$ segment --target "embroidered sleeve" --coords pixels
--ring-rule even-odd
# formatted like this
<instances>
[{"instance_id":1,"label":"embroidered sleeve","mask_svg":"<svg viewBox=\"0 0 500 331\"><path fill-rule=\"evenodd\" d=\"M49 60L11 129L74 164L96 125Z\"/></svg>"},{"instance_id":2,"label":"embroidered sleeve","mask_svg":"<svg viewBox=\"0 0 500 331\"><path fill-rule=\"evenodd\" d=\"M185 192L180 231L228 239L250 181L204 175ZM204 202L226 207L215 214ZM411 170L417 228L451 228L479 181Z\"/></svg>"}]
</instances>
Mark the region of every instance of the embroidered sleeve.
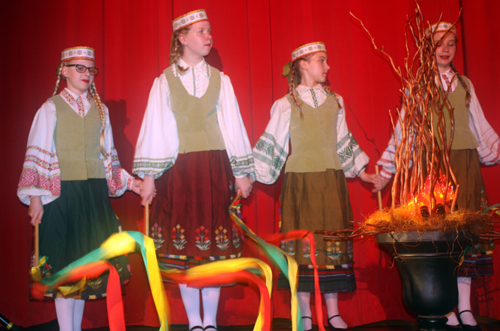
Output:
<instances>
[{"instance_id":1,"label":"embroidered sleeve","mask_svg":"<svg viewBox=\"0 0 500 331\"><path fill-rule=\"evenodd\" d=\"M18 196L22 203L29 205L31 196L41 196L42 203L46 204L58 198L61 193L61 187L60 170L53 136L56 123L55 106L51 100L44 103L35 116L30 132L23 167L18 186L17 192Z\"/></svg>"},{"instance_id":2,"label":"embroidered sleeve","mask_svg":"<svg viewBox=\"0 0 500 331\"><path fill-rule=\"evenodd\" d=\"M474 89L472 82L469 79L470 85L471 100L470 107L470 117L469 126L479 145L477 149L481 162L486 165L492 165L500 163L500 139L498 135L494 130L486 119Z\"/></svg>"},{"instance_id":3,"label":"embroidered sleeve","mask_svg":"<svg viewBox=\"0 0 500 331\"><path fill-rule=\"evenodd\" d=\"M110 122L108 109L104 105L104 109L106 114L105 141L105 147L107 155L106 157L101 156L103 160L108 188L108 194L112 197L117 197L122 195L127 189L131 190L134 177L129 174L126 170L121 167L116 149L114 145L112 129Z\"/></svg>"},{"instance_id":4,"label":"embroidered sleeve","mask_svg":"<svg viewBox=\"0 0 500 331\"><path fill-rule=\"evenodd\" d=\"M243 177L248 175L255 176L254 160L251 147L246 130L240 112L238 103L229 77L225 75L221 72L221 89L217 109L218 121L234 176L237 177Z\"/></svg>"},{"instance_id":5,"label":"embroidered sleeve","mask_svg":"<svg viewBox=\"0 0 500 331\"><path fill-rule=\"evenodd\" d=\"M340 109L337 121L337 151L346 177L350 178L358 176L363 171L369 160L368 156L363 152L348 128L345 116L345 106L342 96L336 95L337 98L342 108Z\"/></svg>"},{"instance_id":6,"label":"embroidered sleeve","mask_svg":"<svg viewBox=\"0 0 500 331\"><path fill-rule=\"evenodd\" d=\"M284 97L275 102L271 110L271 119L262 135L253 149L254 159L255 159L256 179L260 182L267 184L273 184L278 178L288 157L289 149L288 147L291 106L286 97Z\"/></svg>"},{"instance_id":7,"label":"embroidered sleeve","mask_svg":"<svg viewBox=\"0 0 500 331\"><path fill-rule=\"evenodd\" d=\"M154 174L156 179L160 177L166 170L173 166L177 157L179 148L179 141L176 120L170 106L168 82L163 73L159 78L155 79L149 97L148 103L142 124L136 147L133 166L133 173L144 179L144 174Z\"/></svg>"}]
</instances>

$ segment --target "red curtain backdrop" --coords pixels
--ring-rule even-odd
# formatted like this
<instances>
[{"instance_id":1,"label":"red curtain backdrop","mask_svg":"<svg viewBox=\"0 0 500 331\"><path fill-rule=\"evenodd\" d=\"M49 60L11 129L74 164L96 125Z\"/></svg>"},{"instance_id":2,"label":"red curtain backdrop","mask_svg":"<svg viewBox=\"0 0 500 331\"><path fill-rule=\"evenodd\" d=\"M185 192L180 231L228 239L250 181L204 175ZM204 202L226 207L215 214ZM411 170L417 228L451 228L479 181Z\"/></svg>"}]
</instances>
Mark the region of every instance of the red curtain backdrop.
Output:
<instances>
[{"instance_id":1,"label":"red curtain backdrop","mask_svg":"<svg viewBox=\"0 0 500 331\"><path fill-rule=\"evenodd\" d=\"M281 76L282 67L290 58L291 51L300 44L319 40L326 42L331 69L328 84L345 98L348 126L371 160L367 170L373 174L375 163L385 148L392 131L388 110L394 114L399 104L399 85L387 59L374 49L368 36L349 13L353 13L362 20L375 38L376 42L392 55L397 65L402 65L405 53L403 31L407 16L415 12L414 0L367 1L355 0L267 0L183 1L85 0L22 1L0 1L1 85L2 117L0 132L2 138L1 189L2 217L0 224L0 312L17 324L28 327L55 319L54 303L29 302L28 275L33 230L28 221L27 208L17 200L16 191L31 122L36 111L51 94L55 83L55 73L61 50L80 44L96 48L96 64L101 70L96 79L97 89L110 111L116 146L123 166L130 171L136 142L153 80L169 65L169 48L172 19L191 10L206 8L214 37L214 48L206 60L231 77L251 143L255 143L265 128L273 101L283 96L287 90L286 80ZM496 112L499 68L496 64L500 37L500 2L484 0L423 0L422 7L425 19L432 23L443 13L443 20L454 21L463 6L462 23L458 26L459 50L455 62L458 69L472 80L486 116L496 132L500 133L500 113ZM389 256L380 251L373 239L355 241L355 267L359 290L351 294L340 294L340 311L347 323L352 326L388 319L414 319L402 302L400 278ZM127 324L159 325L141 258L133 254L130 258L133 275L130 284L125 287L124 306ZM243 213L246 223L259 233L277 232L277 202L281 187L280 181L272 186L256 184L251 197L244 201ZM256 289L240 286L222 289L218 323L222 325L252 324L256 318L258 299ZM473 312L500 319L500 254L495 254L494 261L497 275L476 280L473 284ZM124 197L112 200L124 230L141 231L143 210L134 194L126 193ZM355 221L361 221L376 209L376 197L370 193L370 187L356 179L348 180ZM105 301L87 302L83 328L107 326ZM482 169L491 204L500 202L500 172L498 166ZM188 323L176 285L166 285L173 312L171 323ZM273 316L289 318L289 292L276 289L273 293ZM383 192L384 205L390 205L390 194L388 189ZM255 253L247 247L245 253L250 255Z\"/></svg>"}]
</instances>

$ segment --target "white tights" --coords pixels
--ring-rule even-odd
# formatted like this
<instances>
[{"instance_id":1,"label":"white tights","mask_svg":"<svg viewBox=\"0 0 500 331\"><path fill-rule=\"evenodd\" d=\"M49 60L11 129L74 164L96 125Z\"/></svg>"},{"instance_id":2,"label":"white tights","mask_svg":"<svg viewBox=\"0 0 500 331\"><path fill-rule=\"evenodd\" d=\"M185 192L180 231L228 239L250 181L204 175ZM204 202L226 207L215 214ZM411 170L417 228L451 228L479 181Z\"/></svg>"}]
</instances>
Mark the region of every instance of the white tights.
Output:
<instances>
[{"instance_id":1,"label":"white tights","mask_svg":"<svg viewBox=\"0 0 500 331\"><path fill-rule=\"evenodd\" d=\"M67 299L59 298L55 300L56 312L60 331L82 331L81 327L85 304L86 301L72 298Z\"/></svg>"},{"instance_id":2,"label":"white tights","mask_svg":"<svg viewBox=\"0 0 500 331\"><path fill-rule=\"evenodd\" d=\"M216 318L220 293L220 288L216 287L205 288L201 289L201 293L203 309L203 319L202 321L200 310L200 289L189 287L184 284L179 284L181 295L187 315L190 329L196 326L201 326L204 328L210 325L216 327L217 327Z\"/></svg>"},{"instance_id":3,"label":"white tights","mask_svg":"<svg viewBox=\"0 0 500 331\"><path fill-rule=\"evenodd\" d=\"M457 280L459 298L458 307L458 311L459 313L465 310L471 310L470 298L471 292L471 278L465 277L458 277ZM460 314L460 318L464 324L473 326L478 324L471 312L465 312ZM456 315L452 312L448 317L447 325L458 325L459 323Z\"/></svg>"},{"instance_id":4,"label":"white tights","mask_svg":"<svg viewBox=\"0 0 500 331\"><path fill-rule=\"evenodd\" d=\"M328 318L339 314L338 305L338 293L325 293L324 295L328 314ZM298 292L298 296L299 304L301 309L302 317L312 317L312 314L310 304L310 292ZM348 327L340 316L331 319L330 323L336 328L344 329ZM312 320L308 318L303 318L302 321L304 330L308 330L312 329Z\"/></svg>"}]
</instances>

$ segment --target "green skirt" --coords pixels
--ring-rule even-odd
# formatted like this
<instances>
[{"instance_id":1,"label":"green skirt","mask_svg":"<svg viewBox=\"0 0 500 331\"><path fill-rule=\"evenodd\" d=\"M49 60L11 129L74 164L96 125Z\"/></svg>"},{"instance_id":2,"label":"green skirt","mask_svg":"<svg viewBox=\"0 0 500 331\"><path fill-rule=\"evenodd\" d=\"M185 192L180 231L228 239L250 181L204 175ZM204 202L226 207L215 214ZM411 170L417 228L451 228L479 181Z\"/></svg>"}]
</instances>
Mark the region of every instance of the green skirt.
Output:
<instances>
[{"instance_id":1,"label":"green skirt","mask_svg":"<svg viewBox=\"0 0 500 331\"><path fill-rule=\"evenodd\" d=\"M118 221L110 203L106 179L89 179L80 181L61 181L61 197L48 204L44 205L44 212L39 230L39 255L47 257L47 265L43 269L43 276L47 277L57 272L71 263L98 248L112 234L118 232ZM93 299L105 296L108 275L106 273L96 279L86 281L86 289L75 298L88 299ZM118 270L122 284L127 282L130 277L127 257L121 256L110 261Z\"/></svg>"},{"instance_id":2,"label":"green skirt","mask_svg":"<svg viewBox=\"0 0 500 331\"><path fill-rule=\"evenodd\" d=\"M478 152L476 149L466 149L462 150L452 150L450 154L450 163L457 179L458 184L460 185L457 200L457 207L460 209L465 209L473 211L480 211L486 209L489 205L482 176ZM475 245L468 247L465 254L463 262L457 272L458 276L475 278L479 276L491 275L494 273L493 268L493 260L492 255L495 248L494 241L484 241L484 240Z\"/></svg>"},{"instance_id":3,"label":"green skirt","mask_svg":"<svg viewBox=\"0 0 500 331\"><path fill-rule=\"evenodd\" d=\"M302 173L286 173L282 189L281 202L281 215L282 219L281 232L285 233L295 229L308 230L313 233L317 230L328 230L330 231L351 228L351 222L353 218L346 179L343 170L328 170L324 172ZM316 249L315 253L319 271L321 293L336 292L351 292L356 289L356 285L353 267L353 241L324 241L322 234L314 234ZM314 292L313 271L310 258L311 250L310 243L305 239L282 241L281 248L289 255L295 258L299 264L298 283L298 292ZM281 276L278 284L278 288L287 288Z\"/></svg>"}]
</instances>

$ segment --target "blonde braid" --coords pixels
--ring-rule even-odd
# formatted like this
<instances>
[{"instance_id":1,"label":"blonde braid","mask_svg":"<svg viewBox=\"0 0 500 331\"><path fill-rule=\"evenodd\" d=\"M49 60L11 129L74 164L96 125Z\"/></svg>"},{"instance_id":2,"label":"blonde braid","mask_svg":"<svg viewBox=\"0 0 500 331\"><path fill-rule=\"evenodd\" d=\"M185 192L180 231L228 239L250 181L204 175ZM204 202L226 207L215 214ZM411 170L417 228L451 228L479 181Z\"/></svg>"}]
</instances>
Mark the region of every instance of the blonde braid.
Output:
<instances>
[{"instance_id":1,"label":"blonde braid","mask_svg":"<svg viewBox=\"0 0 500 331\"><path fill-rule=\"evenodd\" d=\"M61 62L58 66L56 70L57 79L55 88L52 96L55 96L57 94L59 87L61 76L62 70L64 66L64 62Z\"/></svg>"},{"instance_id":2,"label":"blonde braid","mask_svg":"<svg viewBox=\"0 0 500 331\"><path fill-rule=\"evenodd\" d=\"M465 100L467 108L468 107L470 106L471 99L471 95L470 91L462 77L459 73L454 66L453 62L451 62L450 65L452 69L456 74L461 84L466 91L466 95Z\"/></svg>"},{"instance_id":3,"label":"blonde braid","mask_svg":"<svg viewBox=\"0 0 500 331\"><path fill-rule=\"evenodd\" d=\"M96 90L95 83L92 83L90 89L95 102L98 109L101 121L102 127L100 138L100 146L101 152L105 158L108 156L105 149L105 136L104 132L105 132L106 119L103 105L99 95Z\"/></svg>"},{"instance_id":4,"label":"blonde braid","mask_svg":"<svg viewBox=\"0 0 500 331\"><path fill-rule=\"evenodd\" d=\"M295 74L296 68L295 70L295 65L292 65L291 71L290 73L289 92L290 96L291 96L294 103L300 111L301 105L301 104L299 100L298 99L295 85L294 81L295 77L294 78Z\"/></svg>"},{"instance_id":5,"label":"blonde braid","mask_svg":"<svg viewBox=\"0 0 500 331\"><path fill-rule=\"evenodd\" d=\"M187 34L191 28L191 26L186 27L180 30L174 31L172 35L171 48L170 60L171 64L175 64L177 67L180 73L183 74L187 71L188 68L181 67L178 63L179 59L182 57L183 53L183 46L179 39L179 35L183 34Z\"/></svg>"},{"instance_id":6,"label":"blonde braid","mask_svg":"<svg viewBox=\"0 0 500 331\"><path fill-rule=\"evenodd\" d=\"M342 109L342 107L340 103L336 93L329 88L328 86L324 85L323 86L323 87L328 94L329 94L336 99L339 109Z\"/></svg>"}]
</instances>

